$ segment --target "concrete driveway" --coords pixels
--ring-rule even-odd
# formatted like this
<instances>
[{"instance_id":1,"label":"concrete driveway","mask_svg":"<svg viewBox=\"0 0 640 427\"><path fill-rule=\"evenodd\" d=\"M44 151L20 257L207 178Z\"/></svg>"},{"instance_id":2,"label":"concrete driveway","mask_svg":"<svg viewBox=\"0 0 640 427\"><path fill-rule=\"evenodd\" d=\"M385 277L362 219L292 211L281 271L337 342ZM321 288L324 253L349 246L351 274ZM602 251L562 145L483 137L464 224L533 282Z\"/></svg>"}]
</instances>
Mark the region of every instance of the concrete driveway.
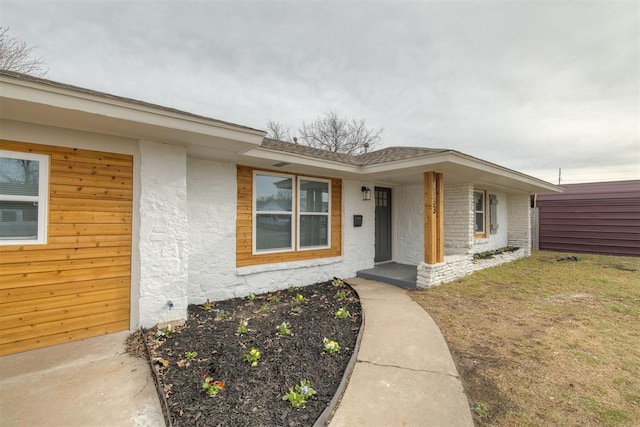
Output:
<instances>
[{"instance_id":1,"label":"concrete driveway","mask_svg":"<svg viewBox=\"0 0 640 427\"><path fill-rule=\"evenodd\" d=\"M164 426L165 422L150 370L145 360L125 354L125 341L130 331L116 333L7 356L0 357L0 423L3 427L14 426L142 426Z\"/></svg>"}]
</instances>

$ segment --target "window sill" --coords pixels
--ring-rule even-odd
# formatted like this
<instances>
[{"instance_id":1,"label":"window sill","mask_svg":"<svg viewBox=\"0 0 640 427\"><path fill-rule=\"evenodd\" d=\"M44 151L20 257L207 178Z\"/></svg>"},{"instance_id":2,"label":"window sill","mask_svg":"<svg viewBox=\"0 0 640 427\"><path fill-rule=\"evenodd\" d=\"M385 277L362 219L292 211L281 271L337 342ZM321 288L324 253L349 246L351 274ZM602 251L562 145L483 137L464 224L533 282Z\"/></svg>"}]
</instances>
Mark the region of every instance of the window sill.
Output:
<instances>
[{"instance_id":1,"label":"window sill","mask_svg":"<svg viewBox=\"0 0 640 427\"><path fill-rule=\"evenodd\" d=\"M323 258L277 263L256 265L236 268L236 276L245 276L259 273L293 269L313 267L334 264L343 262L343 256L337 256L339 257Z\"/></svg>"}]
</instances>

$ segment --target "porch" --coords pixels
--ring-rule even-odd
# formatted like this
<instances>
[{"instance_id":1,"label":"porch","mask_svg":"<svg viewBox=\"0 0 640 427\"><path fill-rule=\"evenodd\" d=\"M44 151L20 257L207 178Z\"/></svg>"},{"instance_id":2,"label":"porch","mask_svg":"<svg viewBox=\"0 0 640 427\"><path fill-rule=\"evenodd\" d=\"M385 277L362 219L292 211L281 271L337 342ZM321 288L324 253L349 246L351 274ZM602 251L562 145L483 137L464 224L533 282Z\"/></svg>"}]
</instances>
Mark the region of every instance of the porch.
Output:
<instances>
[{"instance_id":1,"label":"porch","mask_svg":"<svg viewBox=\"0 0 640 427\"><path fill-rule=\"evenodd\" d=\"M357 271L357 277L378 281L409 289L417 289L417 266L413 265L396 263L397 262L389 262L387 263L377 264L374 268Z\"/></svg>"}]
</instances>

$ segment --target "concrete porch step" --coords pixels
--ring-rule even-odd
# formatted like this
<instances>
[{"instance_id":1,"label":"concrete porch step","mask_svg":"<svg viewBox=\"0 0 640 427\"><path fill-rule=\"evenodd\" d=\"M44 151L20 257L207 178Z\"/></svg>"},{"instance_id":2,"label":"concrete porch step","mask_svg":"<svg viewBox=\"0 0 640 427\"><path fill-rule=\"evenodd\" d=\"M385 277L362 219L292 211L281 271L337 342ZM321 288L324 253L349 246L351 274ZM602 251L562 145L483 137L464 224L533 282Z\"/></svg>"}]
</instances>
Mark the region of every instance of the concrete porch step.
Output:
<instances>
[{"instance_id":1,"label":"concrete porch step","mask_svg":"<svg viewBox=\"0 0 640 427\"><path fill-rule=\"evenodd\" d=\"M390 284L408 289L416 289L417 275L417 266L413 265L403 264L393 262L389 263L379 264L371 269L360 270L355 274L359 277L367 279Z\"/></svg>"}]
</instances>

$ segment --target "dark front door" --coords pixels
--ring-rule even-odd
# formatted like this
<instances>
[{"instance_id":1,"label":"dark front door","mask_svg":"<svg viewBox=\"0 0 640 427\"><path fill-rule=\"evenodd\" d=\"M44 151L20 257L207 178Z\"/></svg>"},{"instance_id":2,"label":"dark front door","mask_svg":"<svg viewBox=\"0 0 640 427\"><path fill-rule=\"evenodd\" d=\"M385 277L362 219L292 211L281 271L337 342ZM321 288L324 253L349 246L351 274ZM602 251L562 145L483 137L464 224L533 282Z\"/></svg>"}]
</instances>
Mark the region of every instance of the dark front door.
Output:
<instances>
[{"instance_id":1,"label":"dark front door","mask_svg":"<svg viewBox=\"0 0 640 427\"><path fill-rule=\"evenodd\" d=\"M392 257L391 238L391 188L375 187L375 262L389 261Z\"/></svg>"}]
</instances>

